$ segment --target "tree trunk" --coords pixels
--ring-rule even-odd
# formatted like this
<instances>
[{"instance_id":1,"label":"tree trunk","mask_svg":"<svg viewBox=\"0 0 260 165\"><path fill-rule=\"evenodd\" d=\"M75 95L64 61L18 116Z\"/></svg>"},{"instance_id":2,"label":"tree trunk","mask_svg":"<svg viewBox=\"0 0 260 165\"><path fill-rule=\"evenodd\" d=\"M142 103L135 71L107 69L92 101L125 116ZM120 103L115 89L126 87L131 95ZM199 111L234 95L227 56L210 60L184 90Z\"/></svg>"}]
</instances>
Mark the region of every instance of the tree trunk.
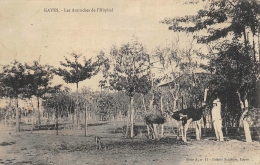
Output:
<instances>
[{"instance_id":1,"label":"tree trunk","mask_svg":"<svg viewBox=\"0 0 260 165\"><path fill-rule=\"evenodd\" d=\"M55 123L56 127L55 126L56 129L56 135L58 135L58 107L56 107L55 112L56 125Z\"/></svg>"},{"instance_id":2,"label":"tree trunk","mask_svg":"<svg viewBox=\"0 0 260 165\"><path fill-rule=\"evenodd\" d=\"M40 114L40 108L39 97L37 97L37 103L38 117L38 125L41 125Z\"/></svg>"},{"instance_id":3,"label":"tree trunk","mask_svg":"<svg viewBox=\"0 0 260 165\"><path fill-rule=\"evenodd\" d=\"M142 101L144 109L144 112L147 113L145 102L144 94L142 94Z\"/></svg>"},{"instance_id":4,"label":"tree trunk","mask_svg":"<svg viewBox=\"0 0 260 165\"><path fill-rule=\"evenodd\" d=\"M164 109L163 104L163 96L161 96L161 112L163 116L163 107ZM163 137L164 133L164 124L162 124L161 127L161 137Z\"/></svg>"},{"instance_id":5,"label":"tree trunk","mask_svg":"<svg viewBox=\"0 0 260 165\"><path fill-rule=\"evenodd\" d=\"M88 113L87 108L87 104L86 104L85 117L85 136L87 136L87 119Z\"/></svg>"},{"instance_id":6,"label":"tree trunk","mask_svg":"<svg viewBox=\"0 0 260 165\"><path fill-rule=\"evenodd\" d=\"M79 116L78 103L79 105L78 96L78 81L76 84L77 87L76 92L76 111L74 112L76 112L75 116L76 114L76 118L77 128L79 131L80 127L79 120Z\"/></svg>"},{"instance_id":7,"label":"tree trunk","mask_svg":"<svg viewBox=\"0 0 260 165\"><path fill-rule=\"evenodd\" d=\"M77 112L76 108L73 114L73 129L77 129L77 119L76 112L77 114L76 110Z\"/></svg>"},{"instance_id":8,"label":"tree trunk","mask_svg":"<svg viewBox=\"0 0 260 165\"><path fill-rule=\"evenodd\" d=\"M210 122L209 127L210 125L210 130L213 130L214 128L212 118L212 111L210 111Z\"/></svg>"},{"instance_id":9,"label":"tree trunk","mask_svg":"<svg viewBox=\"0 0 260 165\"><path fill-rule=\"evenodd\" d=\"M258 61L260 61L260 24L258 27L258 50L259 54L258 52L258 59L259 57Z\"/></svg>"},{"instance_id":10,"label":"tree trunk","mask_svg":"<svg viewBox=\"0 0 260 165\"><path fill-rule=\"evenodd\" d=\"M145 114L147 114L147 112L146 108L144 95L142 93L142 101L144 109ZM148 125L146 124L148 136L150 135L150 130Z\"/></svg>"},{"instance_id":11,"label":"tree trunk","mask_svg":"<svg viewBox=\"0 0 260 165\"><path fill-rule=\"evenodd\" d=\"M154 94L152 92L152 99L151 97L149 108L150 108L150 112L154 112L153 103L154 105Z\"/></svg>"},{"instance_id":12,"label":"tree trunk","mask_svg":"<svg viewBox=\"0 0 260 165\"><path fill-rule=\"evenodd\" d=\"M176 107L177 103L177 101L176 97L173 96L173 111L177 111ZM180 136L180 126L178 121L176 120L174 120L176 125L177 131L177 135ZM172 94L173 94L173 93L172 92Z\"/></svg>"},{"instance_id":13,"label":"tree trunk","mask_svg":"<svg viewBox=\"0 0 260 165\"><path fill-rule=\"evenodd\" d=\"M229 128L228 124L230 119L229 116L225 116L224 119L225 133L227 136L228 134L228 126ZM229 111L227 109L227 101L225 103L224 110L225 112Z\"/></svg>"},{"instance_id":14,"label":"tree trunk","mask_svg":"<svg viewBox=\"0 0 260 165\"><path fill-rule=\"evenodd\" d=\"M246 98L244 104L241 99L241 96L239 91L237 91L237 93L239 97L240 105L243 112L244 109L244 112L242 114L240 119L242 119L239 121L243 120L243 124L246 140L246 142L252 142L252 139L249 125L247 121L247 117L244 115L247 115L249 109L248 108L248 101Z\"/></svg>"},{"instance_id":15,"label":"tree trunk","mask_svg":"<svg viewBox=\"0 0 260 165\"><path fill-rule=\"evenodd\" d=\"M16 132L20 132L20 119L19 114L18 101L18 97L15 99L16 103Z\"/></svg>"},{"instance_id":16,"label":"tree trunk","mask_svg":"<svg viewBox=\"0 0 260 165\"><path fill-rule=\"evenodd\" d=\"M253 36L253 47L254 61L254 65L256 62L256 54L255 45L254 34Z\"/></svg>"},{"instance_id":17,"label":"tree trunk","mask_svg":"<svg viewBox=\"0 0 260 165\"><path fill-rule=\"evenodd\" d=\"M131 130L130 137L133 138L134 136L134 107L133 103L134 103L133 97L130 97L130 101L131 113Z\"/></svg>"},{"instance_id":18,"label":"tree trunk","mask_svg":"<svg viewBox=\"0 0 260 165\"><path fill-rule=\"evenodd\" d=\"M5 127L7 127L7 116L5 114Z\"/></svg>"},{"instance_id":19,"label":"tree trunk","mask_svg":"<svg viewBox=\"0 0 260 165\"><path fill-rule=\"evenodd\" d=\"M128 134L129 125L130 111L130 106L129 106L127 111L127 115L126 128L125 138L127 138Z\"/></svg>"},{"instance_id":20,"label":"tree trunk","mask_svg":"<svg viewBox=\"0 0 260 165\"><path fill-rule=\"evenodd\" d=\"M245 120L243 120L244 132L245 132L246 142L252 142L252 139L249 125L247 121Z\"/></svg>"},{"instance_id":21,"label":"tree trunk","mask_svg":"<svg viewBox=\"0 0 260 165\"><path fill-rule=\"evenodd\" d=\"M32 110L31 119L31 134L33 132L34 124L34 109Z\"/></svg>"},{"instance_id":22,"label":"tree trunk","mask_svg":"<svg viewBox=\"0 0 260 165\"><path fill-rule=\"evenodd\" d=\"M247 43L246 30L244 25L243 30L244 43L247 51Z\"/></svg>"},{"instance_id":23,"label":"tree trunk","mask_svg":"<svg viewBox=\"0 0 260 165\"><path fill-rule=\"evenodd\" d=\"M243 123L244 129L246 140L246 142L252 142L252 140L250 128L249 123L247 121L247 117L243 117L242 115L243 119ZM245 110L243 114L247 114L249 109L248 108L248 102L246 98L244 105L245 103Z\"/></svg>"}]
</instances>

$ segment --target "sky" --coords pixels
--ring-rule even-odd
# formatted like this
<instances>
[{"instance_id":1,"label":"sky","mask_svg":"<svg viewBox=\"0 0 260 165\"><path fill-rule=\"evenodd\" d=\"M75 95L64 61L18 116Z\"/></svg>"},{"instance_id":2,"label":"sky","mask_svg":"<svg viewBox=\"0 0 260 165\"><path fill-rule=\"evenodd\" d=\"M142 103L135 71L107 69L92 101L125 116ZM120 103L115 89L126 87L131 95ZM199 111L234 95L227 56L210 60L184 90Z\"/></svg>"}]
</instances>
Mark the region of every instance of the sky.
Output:
<instances>
[{"instance_id":1,"label":"sky","mask_svg":"<svg viewBox=\"0 0 260 165\"><path fill-rule=\"evenodd\" d=\"M131 41L135 36L150 52L157 46L166 44L172 41L177 36L173 32L168 30L168 26L159 22L166 18L195 14L198 10L202 8L201 4L194 5L183 3L189 0L182 1L178 0L131 0L127 1L117 0L100 0L90 1L78 0L74 1L28 0L22 0L18 1L10 0L0 0L0 64L3 65L9 64L15 60L22 62L30 63L40 58L40 64L48 64L56 67L60 66L59 61L64 61L64 56L68 57L73 52L80 54L88 58L94 57L102 50L108 53L110 48L114 45L120 46L120 45ZM98 82L103 75L100 74L88 80L84 81L79 84L79 89L83 86L89 86L95 90L98 90ZM89 9L106 8L113 9L113 12L72 12L73 9L84 9ZM66 85L62 79L55 77L54 84L63 84L70 87L75 90L76 84L70 84ZM45 12L45 9L56 8L60 12ZM70 10L71 12L64 12L64 10Z\"/></svg>"}]
</instances>

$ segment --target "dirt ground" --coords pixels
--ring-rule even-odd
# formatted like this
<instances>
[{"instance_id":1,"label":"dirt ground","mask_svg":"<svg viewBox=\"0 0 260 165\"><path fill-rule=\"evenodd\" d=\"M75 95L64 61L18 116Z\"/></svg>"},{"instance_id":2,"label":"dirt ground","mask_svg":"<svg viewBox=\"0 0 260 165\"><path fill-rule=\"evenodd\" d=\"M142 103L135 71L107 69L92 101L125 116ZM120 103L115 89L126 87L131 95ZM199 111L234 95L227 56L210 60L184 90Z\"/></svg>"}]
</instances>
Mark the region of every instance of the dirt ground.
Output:
<instances>
[{"instance_id":1,"label":"dirt ground","mask_svg":"<svg viewBox=\"0 0 260 165\"><path fill-rule=\"evenodd\" d=\"M176 165L181 164L202 165L221 164L250 165L260 164L260 144L258 140L251 143L247 143L242 140L236 140L225 136L225 142L216 142L214 136L209 137L205 136L199 141L192 139L188 139L188 143L184 143L171 136L166 137L159 140L147 140L145 136L137 135L134 139L124 138L122 133L117 132L118 125L111 123L102 122L104 123L93 125L88 127L88 136L84 137L84 130L59 130L59 135L55 135L55 130L35 131L32 134L28 131L23 131L16 133L13 128L7 128L0 124L0 164L4 164L25 165L29 164L42 165L73 165L71 164L80 165L86 164L95 165L130 165L135 164L146 165L163 165L172 164ZM107 149L97 150L96 151L94 137L99 135L104 146L107 146Z\"/></svg>"}]
</instances>

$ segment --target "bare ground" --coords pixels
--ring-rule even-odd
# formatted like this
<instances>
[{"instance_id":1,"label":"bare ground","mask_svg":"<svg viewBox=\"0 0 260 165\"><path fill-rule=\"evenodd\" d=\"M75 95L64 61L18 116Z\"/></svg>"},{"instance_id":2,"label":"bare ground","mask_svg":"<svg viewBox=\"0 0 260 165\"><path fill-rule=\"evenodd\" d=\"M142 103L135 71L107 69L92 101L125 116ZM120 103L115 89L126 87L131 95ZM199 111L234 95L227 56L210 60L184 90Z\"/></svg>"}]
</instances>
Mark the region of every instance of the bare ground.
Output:
<instances>
[{"instance_id":1,"label":"bare ground","mask_svg":"<svg viewBox=\"0 0 260 165\"><path fill-rule=\"evenodd\" d=\"M224 164L249 165L260 164L260 144L258 140L251 143L247 143L242 140L236 140L235 138L225 137L225 142L217 142L214 137L204 137L199 142L193 139L189 139L188 143L183 143L172 136L165 137L160 140L148 140L144 137L138 135L133 139L125 139L122 134L117 132L118 125L113 125L113 123L104 123L98 124L92 124L88 130L89 133L87 137L84 137L84 130L59 130L59 135L55 135L55 130L35 131L31 134L28 130L17 133L11 128L6 128L0 124L0 164L6 164L25 165L29 164L42 165L47 165L51 164L58 165L69 165L73 164L80 165L84 164L97 165L123 164L130 165L135 164L148 165L184 164L199 165ZM100 136L104 147L106 145L109 149L96 150L94 140L94 136Z\"/></svg>"}]
</instances>

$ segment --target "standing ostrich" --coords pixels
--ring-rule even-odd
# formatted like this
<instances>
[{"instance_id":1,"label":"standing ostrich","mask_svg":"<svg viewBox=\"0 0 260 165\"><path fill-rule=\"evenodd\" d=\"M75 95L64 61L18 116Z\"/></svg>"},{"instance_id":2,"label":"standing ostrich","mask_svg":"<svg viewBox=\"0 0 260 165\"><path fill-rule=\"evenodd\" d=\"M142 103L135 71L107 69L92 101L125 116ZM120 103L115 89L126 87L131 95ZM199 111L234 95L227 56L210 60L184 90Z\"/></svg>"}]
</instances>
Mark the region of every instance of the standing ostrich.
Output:
<instances>
[{"instance_id":1,"label":"standing ostrich","mask_svg":"<svg viewBox=\"0 0 260 165\"><path fill-rule=\"evenodd\" d=\"M182 140L185 142L187 142L186 136L188 128L191 122L193 121L195 122L196 130L196 139L199 140L200 140L201 136L201 126L200 122L202 118L204 123L204 128L206 124L206 119L203 113L203 109L204 110L206 105L205 102L206 102L208 89L206 87L204 94L204 101L201 108L198 109L194 108L190 108L184 109L174 112L169 112L168 110L168 114L173 118L178 121L182 121L181 131L182 135Z\"/></svg>"},{"instance_id":2,"label":"standing ostrich","mask_svg":"<svg viewBox=\"0 0 260 165\"><path fill-rule=\"evenodd\" d=\"M175 112L169 112L168 110L168 114L174 119L178 121L182 121L181 132L182 136L182 140L185 142L187 141L186 136L188 128L191 122L194 121L196 126L196 136L197 140L200 140L201 136L201 126L200 121L203 117L204 127L206 123L206 119L204 115L203 114L203 109L204 109L203 107L198 109L193 108L189 108L180 110Z\"/></svg>"},{"instance_id":3,"label":"standing ostrich","mask_svg":"<svg viewBox=\"0 0 260 165\"><path fill-rule=\"evenodd\" d=\"M157 130L156 125L160 125L165 123L166 121L165 117L161 115L151 114L147 114L146 116L145 114L144 120L147 125L152 132L151 131L152 137L152 139L158 139L159 137L158 138L158 134ZM151 135L148 135L148 139L149 137Z\"/></svg>"}]
</instances>

